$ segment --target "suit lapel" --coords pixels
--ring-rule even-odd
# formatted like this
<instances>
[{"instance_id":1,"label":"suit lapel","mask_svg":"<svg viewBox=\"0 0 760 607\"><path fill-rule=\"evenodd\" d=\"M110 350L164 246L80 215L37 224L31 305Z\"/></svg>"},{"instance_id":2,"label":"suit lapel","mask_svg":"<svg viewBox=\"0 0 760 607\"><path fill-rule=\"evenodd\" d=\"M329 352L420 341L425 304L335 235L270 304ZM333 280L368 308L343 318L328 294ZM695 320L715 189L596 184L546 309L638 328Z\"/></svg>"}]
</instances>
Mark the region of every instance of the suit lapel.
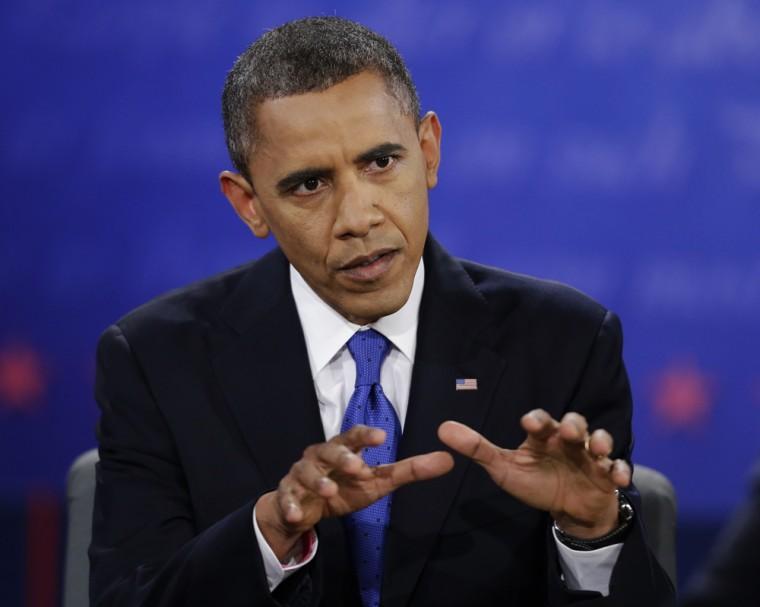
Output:
<instances>
[{"instance_id":1,"label":"suit lapel","mask_svg":"<svg viewBox=\"0 0 760 607\"><path fill-rule=\"evenodd\" d=\"M426 282L420 312L420 321L408 411L398 455L398 459L444 448L436 434L438 426L445 420L457 420L480 432L496 387L505 369L505 361L488 348L486 328L490 321L486 302L460 264L449 256L431 237L425 252ZM394 494L389 534L386 540L383 591L383 605L398 607L407 604L439 533L469 463L457 456L454 470L441 478L404 487ZM457 378L477 378L477 390L457 391L454 384Z\"/></svg>"},{"instance_id":2,"label":"suit lapel","mask_svg":"<svg viewBox=\"0 0 760 607\"><path fill-rule=\"evenodd\" d=\"M215 346L214 368L228 401L229 406L242 431L243 437L268 486L274 488L293 463L298 460L307 445L324 441L317 400L310 371L303 334L290 287L287 261L278 249L253 264L223 306L221 315L234 331Z\"/></svg>"}]
</instances>

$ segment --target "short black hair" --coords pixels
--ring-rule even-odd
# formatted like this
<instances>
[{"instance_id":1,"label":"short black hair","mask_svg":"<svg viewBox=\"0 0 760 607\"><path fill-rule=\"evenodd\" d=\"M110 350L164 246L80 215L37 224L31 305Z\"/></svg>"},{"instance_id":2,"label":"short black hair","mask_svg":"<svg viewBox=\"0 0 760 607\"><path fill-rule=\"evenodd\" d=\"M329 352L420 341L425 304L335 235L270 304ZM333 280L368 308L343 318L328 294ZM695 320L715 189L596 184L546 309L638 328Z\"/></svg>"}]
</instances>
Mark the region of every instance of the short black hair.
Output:
<instances>
[{"instance_id":1,"label":"short black hair","mask_svg":"<svg viewBox=\"0 0 760 607\"><path fill-rule=\"evenodd\" d=\"M247 48L238 58L226 78L222 98L222 113L227 147L233 165L249 181L248 161L255 139L255 109L262 101L314 91L322 91L363 71L372 71L385 79L389 91L400 104L402 112L411 116L419 124L420 105L417 93L409 72L398 52L388 40L360 24L338 17L311 17L292 21L267 32Z\"/></svg>"}]
</instances>

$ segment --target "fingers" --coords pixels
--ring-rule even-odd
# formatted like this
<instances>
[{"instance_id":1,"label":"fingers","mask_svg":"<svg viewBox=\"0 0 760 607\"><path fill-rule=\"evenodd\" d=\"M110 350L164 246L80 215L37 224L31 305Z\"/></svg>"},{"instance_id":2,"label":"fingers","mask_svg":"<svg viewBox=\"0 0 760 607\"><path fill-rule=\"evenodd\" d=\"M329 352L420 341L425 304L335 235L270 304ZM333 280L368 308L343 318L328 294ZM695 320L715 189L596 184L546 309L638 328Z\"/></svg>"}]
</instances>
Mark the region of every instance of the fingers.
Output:
<instances>
[{"instance_id":1,"label":"fingers","mask_svg":"<svg viewBox=\"0 0 760 607\"><path fill-rule=\"evenodd\" d=\"M615 487L625 487L629 485L631 480L631 470L629 464L624 459L617 459L613 461L609 459L614 447L614 440L610 433L603 429L598 429L589 435L587 422L584 417L572 411L564 415L559 426L559 434L567 446L577 449L582 447L581 455L584 451L593 459L600 470Z\"/></svg>"},{"instance_id":2,"label":"fingers","mask_svg":"<svg viewBox=\"0 0 760 607\"><path fill-rule=\"evenodd\" d=\"M542 409L535 409L522 416L521 421L522 428L528 433L528 439L533 441L543 442L554 436L559 425L547 412Z\"/></svg>"},{"instance_id":3,"label":"fingers","mask_svg":"<svg viewBox=\"0 0 760 607\"><path fill-rule=\"evenodd\" d=\"M365 425L358 424L347 431L333 438L325 444L335 443L344 445L353 452L357 452L363 448L369 446L376 446L382 444L385 440L386 433L382 429L370 427Z\"/></svg>"},{"instance_id":4,"label":"fingers","mask_svg":"<svg viewBox=\"0 0 760 607\"><path fill-rule=\"evenodd\" d=\"M287 523L294 524L298 524L303 518L303 511L301 507L301 500L304 494L304 488L287 477L280 482L276 495L276 499L278 507Z\"/></svg>"},{"instance_id":5,"label":"fingers","mask_svg":"<svg viewBox=\"0 0 760 607\"><path fill-rule=\"evenodd\" d=\"M565 442L578 445L584 445L588 434L588 424L583 416L574 412L568 412L563 417L558 426L558 431L560 436Z\"/></svg>"},{"instance_id":6,"label":"fingers","mask_svg":"<svg viewBox=\"0 0 760 607\"><path fill-rule=\"evenodd\" d=\"M586 448L591 456L598 458L605 458L609 456L612 451L614 442L612 437L606 430L598 429L592 433L588 438Z\"/></svg>"},{"instance_id":7,"label":"fingers","mask_svg":"<svg viewBox=\"0 0 760 607\"><path fill-rule=\"evenodd\" d=\"M610 472L610 480L618 487L624 488L630 485L632 476L631 470L629 464L624 460L618 459L613 462Z\"/></svg>"},{"instance_id":8,"label":"fingers","mask_svg":"<svg viewBox=\"0 0 760 607\"><path fill-rule=\"evenodd\" d=\"M309 446L304 452L303 457L292 466L288 474L281 480L277 493L277 503L287 522L295 524L303 519L303 501L313 497L328 498L335 496L340 490L335 478L350 478L359 479L371 477L373 473L358 453L364 447L382 444L385 439L385 432L379 429L358 425L326 442Z\"/></svg>"},{"instance_id":9,"label":"fingers","mask_svg":"<svg viewBox=\"0 0 760 607\"><path fill-rule=\"evenodd\" d=\"M588 424L585 417L575 412L569 412L564 415L559 423L553 420L547 412L541 409L536 409L524 415L521 421L529 436L529 440L545 443L554 436L559 435L564 451L574 457L586 454L597 462L599 467L609 474L611 480L618 486L626 486L630 481L631 474L629 465L623 460L617 460L613 462L609 459L614 447L614 440L610 433L603 429L598 429L589 435Z\"/></svg>"},{"instance_id":10,"label":"fingers","mask_svg":"<svg viewBox=\"0 0 760 607\"><path fill-rule=\"evenodd\" d=\"M558 433L561 440L562 447L567 457L579 464L588 459L602 472L606 474L611 473L613 463L608 457L612 451L614 442L612 436L605 429L597 429L589 436L588 431L588 424L583 416L574 412L569 412L564 415L558 427Z\"/></svg>"},{"instance_id":11,"label":"fingers","mask_svg":"<svg viewBox=\"0 0 760 607\"><path fill-rule=\"evenodd\" d=\"M439 426L438 435L441 441L454 450L474 460L482 465L486 466L493 462L499 455L500 449L476 431L463 424L452 421L447 421Z\"/></svg>"},{"instance_id":12,"label":"fingers","mask_svg":"<svg viewBox=\"0 0 760 607\"><path fill-rule=\"evenodd\" d=\"M614 443L612 436L605 429L598 429L589 436L588 431L588 424L585 417L575 412L567 412L559 423L545 411L541 409L536 409L524 415L521 421L523 426L531 439L538 442L545 442L557 435L565 446L570 448L570 452L578 452L587 451L590 456L596 459L607 458L612 451Z\"/></svg>"},{"instance_id":13,"label":"fingers","mask_svg":"<svg viewBox=\"0 0 760 607\"><path fill-rule=\"evenodd\" d=\"M358 425L326 442L310 446L305 450L304 455L291 469L290 476L306 489L324 497L330 497L338 491L337 484L329 475L346 476L367 476L370 472L358 452L365 447L380 445L386 438L383 430L362 425Z\"/></svg>"},{"instance_id":14,"label":"fingers","mask_svg":"<svg viewBox=\"0 0 760 607\"><path fill-rule=\"evenodd\" d=\"M391 464L375 467L375 474L384 481L383 492L388 493L408 483L432 479L447 473L453 468L454 462L453 458L448 452L439 451L410 457Z\"/></svg>"}]
</instances>

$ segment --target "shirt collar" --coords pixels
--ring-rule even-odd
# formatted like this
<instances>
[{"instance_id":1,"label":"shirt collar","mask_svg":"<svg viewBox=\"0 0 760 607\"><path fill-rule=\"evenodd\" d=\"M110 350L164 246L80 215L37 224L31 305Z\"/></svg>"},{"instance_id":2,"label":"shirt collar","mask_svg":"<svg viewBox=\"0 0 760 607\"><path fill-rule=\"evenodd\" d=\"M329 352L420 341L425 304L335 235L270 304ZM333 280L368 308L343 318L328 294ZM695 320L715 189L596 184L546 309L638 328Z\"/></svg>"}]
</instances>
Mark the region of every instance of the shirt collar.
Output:
<instances>
[{"instance_id":1,"label":"shirt collar","mask_svg":"<svg viewBox=\"0 0 760 607\"><path fill-rule=\"evenodd\" d=\"M390 340L392 344L410 360L414 361L419 310L424 283L424 264L421 258L416 272L410 294L404 305L395 312L363 327L347 320L320 298L306 282L296 269L290 264L290 284L305 338L313 378L336 356L356 331L368 328L373 328Z\"/></svg>"}]
</instances>

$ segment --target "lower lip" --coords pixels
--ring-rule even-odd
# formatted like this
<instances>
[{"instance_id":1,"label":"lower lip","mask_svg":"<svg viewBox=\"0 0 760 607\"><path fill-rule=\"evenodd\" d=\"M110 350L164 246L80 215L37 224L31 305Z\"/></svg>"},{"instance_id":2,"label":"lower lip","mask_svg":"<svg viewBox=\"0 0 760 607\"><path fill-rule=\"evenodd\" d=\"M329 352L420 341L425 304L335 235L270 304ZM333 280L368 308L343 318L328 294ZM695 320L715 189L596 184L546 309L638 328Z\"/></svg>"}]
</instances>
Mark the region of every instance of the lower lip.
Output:
<instances>
[{"instance_id":1,"label":"lower lip","mask_svg":"<svg viewBox=\"0 0 760 607\"><path fill-rule=\"evenodd\" d=\"M387 273L396 255L395 251L383 255L370 264L366 265L358 266L348 269L341 270L342 274L355 281L364 282L371 282L377 280Z\"/></svg>"}]
</instances>

